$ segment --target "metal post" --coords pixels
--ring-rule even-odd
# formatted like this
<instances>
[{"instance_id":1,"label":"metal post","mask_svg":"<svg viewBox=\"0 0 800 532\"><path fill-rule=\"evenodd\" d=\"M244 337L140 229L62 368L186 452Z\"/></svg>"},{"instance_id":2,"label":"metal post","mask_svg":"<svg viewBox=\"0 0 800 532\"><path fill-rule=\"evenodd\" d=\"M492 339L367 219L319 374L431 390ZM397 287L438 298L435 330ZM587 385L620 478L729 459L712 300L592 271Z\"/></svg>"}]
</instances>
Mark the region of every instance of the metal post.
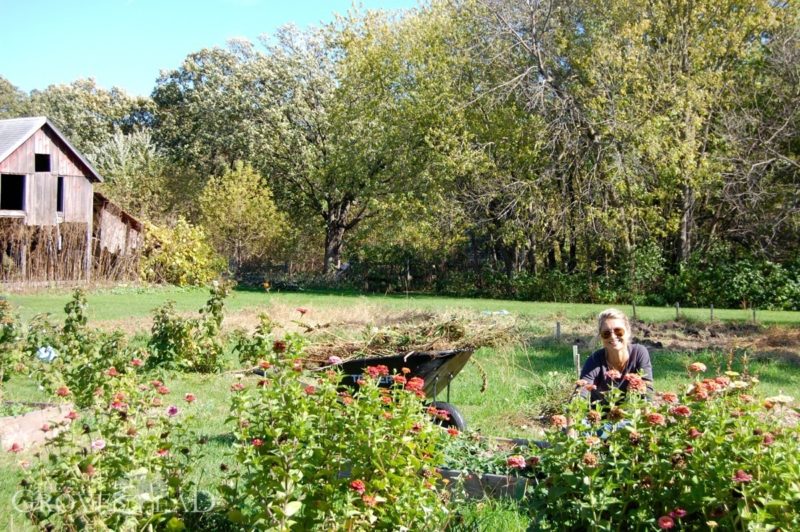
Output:
<instances>
[{"instance_id":1,"label":"metal post","mask_svg":"<svg viewBox=\"0 0 800 532\"><path fill-rule=\"evenodd\" d=\"M580 355L578 349L578 345L573 345L573 358L574 364L578 377L580 377L581 370L580 361Z\"/></svg>"},{"instance_id":2,"label":"metal post","mask_svg":"<svg viewBox=\"0 0 800 532\"><path fill-rule=\"evenodd\" d=\"M753 323L756 323L756 309L755 307L751 307L752 311L752 319Z\"/></svg>"},{"instance_id":3,"label":"metal post","mask_svg":"<svg viewBox=\"0 0 800 532\"><path fill-rule=\"evenodd\" d=\"M637 314L636 305L634 301L632 304L632 316L634 321L637 320Z\"/></svg>"},{"instance_id":4,"label":"metal post","mask_svg":"<svg viewBox=\"0 0 800 532\"><path fill-rule=\"evenodd\" d=\"M557 321L555 327L555 337L557 341L560 341L561 337L561 325L559 321Z\"/></svg>"},{"instance_id":5,"label":"metal post","mask_svg":"<svg viewBox=\"0 0 800 532\"><path fill-rule=\"evenodd\" d=\"M679 319L680 311L680 306L679 302L677 302L675 303L676 315L676 320Z\"/></svg>"},{"instance_id":6,"label":"metal post","mask_svg":"<svg viewBox=\"0 0 800 532\"><path fill-rule=\"evenodd\" d=\"M712 304L710 304L710 321L714 322L714 305Z\"/></svg>"}]
</instances>

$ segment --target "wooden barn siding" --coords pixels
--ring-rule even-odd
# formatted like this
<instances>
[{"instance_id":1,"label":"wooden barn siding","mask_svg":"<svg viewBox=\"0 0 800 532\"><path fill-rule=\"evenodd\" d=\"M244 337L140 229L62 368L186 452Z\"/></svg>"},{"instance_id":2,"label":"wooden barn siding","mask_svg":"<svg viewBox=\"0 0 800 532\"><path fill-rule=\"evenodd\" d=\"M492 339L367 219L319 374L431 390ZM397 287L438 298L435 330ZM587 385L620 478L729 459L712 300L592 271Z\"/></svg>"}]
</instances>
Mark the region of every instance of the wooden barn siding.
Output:
<instances>
[{"instance_id":1,"label":"wooden barn siding","mask_svg":"<svg viewBox=\"0 0 800 532\"><path fill-rule=\"evenodd\" d=\"M89 223L91 228L93 205L93 195L92 184L81 169L82 165L79 160L70 154L66 146L45 128L37 131L24 143L0 164L0 172L5 173L27 175L26 184L26 225L54 225L56 221L56 209L57 177L64 176L64 211L63 221ZM49 153L51 157L51 173L35 173L35 153Z\"/></svg>"}]
</instances>

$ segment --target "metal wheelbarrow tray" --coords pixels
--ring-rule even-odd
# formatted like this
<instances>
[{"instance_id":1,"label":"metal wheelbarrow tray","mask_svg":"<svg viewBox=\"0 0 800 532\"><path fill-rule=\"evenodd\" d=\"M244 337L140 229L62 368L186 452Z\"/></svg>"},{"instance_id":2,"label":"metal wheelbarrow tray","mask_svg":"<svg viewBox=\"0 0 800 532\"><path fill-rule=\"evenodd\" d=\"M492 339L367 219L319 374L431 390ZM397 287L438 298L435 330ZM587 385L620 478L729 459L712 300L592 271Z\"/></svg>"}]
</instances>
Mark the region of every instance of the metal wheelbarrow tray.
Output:
<instances>
[{"instance_id":1,"label":"metal wheelbarrow tray","mask_svg":"<svg viewBox=\"0 0 800 532\"><path fill-rule=\"evenodd\" d=\"M407 378L419 377L424 380L423 393L433 401L432 405L449 413L450 423L444 422L443 426L452 426L464 431L466 427L463 417L453 405L449 404L451 381L464 367L475 350L468 348L443 351L414 351L407 354L365 358L349 360L336 366L343 372L341 384L357 389L359 380L365 375L367 367L382 365L389 367L389 375L380 378L379 387L390 387L393 383L393 375L402 373L402 368L408 368ZM436 401L437 395L445 390L447 402Z\"/></svg>"}]
</instances>

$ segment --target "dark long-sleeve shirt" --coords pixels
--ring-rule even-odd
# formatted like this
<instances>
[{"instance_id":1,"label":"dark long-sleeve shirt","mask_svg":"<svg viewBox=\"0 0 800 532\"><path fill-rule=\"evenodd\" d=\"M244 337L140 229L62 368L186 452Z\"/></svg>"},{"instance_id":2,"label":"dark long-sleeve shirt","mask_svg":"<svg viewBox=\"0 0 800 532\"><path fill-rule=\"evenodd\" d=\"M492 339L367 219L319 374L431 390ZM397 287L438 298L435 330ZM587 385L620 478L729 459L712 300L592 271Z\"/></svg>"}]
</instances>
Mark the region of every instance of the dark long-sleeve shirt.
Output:
<instances>
[{"instance_id":1,"label":"dark long-sleeve shirt","mask_svg":"<svg viewBox=\"0 0 800 532\"><path fill-rule=\"evenodd\" d=\"M606 350L602 348L592 353L583 366L580 378L587 383L594 384L597 389L590 391L583 389L579 390L580 396L585 397L591 394L591 402L602 400L605 393L613 387L618 388L624 392L628 389L628 381L624 380L624 376L631 373L638 374L645 382L649 394L653 391L652 381L653 383L652 364L648 350L640 344L632 344L629 348L630 355L621 374L620 379L612 379L606 375L610 369L606 357Z\"/></svg>"}]
</instances>

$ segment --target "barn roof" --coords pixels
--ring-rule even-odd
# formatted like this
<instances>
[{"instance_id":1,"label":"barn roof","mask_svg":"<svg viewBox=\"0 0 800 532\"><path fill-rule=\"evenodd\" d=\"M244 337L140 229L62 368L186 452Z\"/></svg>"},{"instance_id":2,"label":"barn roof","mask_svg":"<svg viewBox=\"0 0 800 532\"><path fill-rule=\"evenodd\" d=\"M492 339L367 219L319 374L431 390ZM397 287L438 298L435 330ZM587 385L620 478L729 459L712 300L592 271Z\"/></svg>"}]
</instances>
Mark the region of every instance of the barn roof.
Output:
<instances>
[{"instance_id":1,"label":"barn roof","mask_svg":"<svg viewBox=\"0 0 800 532\"><path fill-rule=\"evenodd\" d=\"M0 163L4 160L40 129L46 126L63 142L72 153L87 169L89 179L99 182L103 181L102 177L82 154L75 148L58 128L49 120L49 119L41 117L31 117L0 120Z\"/></svg>"}]
</instances>

